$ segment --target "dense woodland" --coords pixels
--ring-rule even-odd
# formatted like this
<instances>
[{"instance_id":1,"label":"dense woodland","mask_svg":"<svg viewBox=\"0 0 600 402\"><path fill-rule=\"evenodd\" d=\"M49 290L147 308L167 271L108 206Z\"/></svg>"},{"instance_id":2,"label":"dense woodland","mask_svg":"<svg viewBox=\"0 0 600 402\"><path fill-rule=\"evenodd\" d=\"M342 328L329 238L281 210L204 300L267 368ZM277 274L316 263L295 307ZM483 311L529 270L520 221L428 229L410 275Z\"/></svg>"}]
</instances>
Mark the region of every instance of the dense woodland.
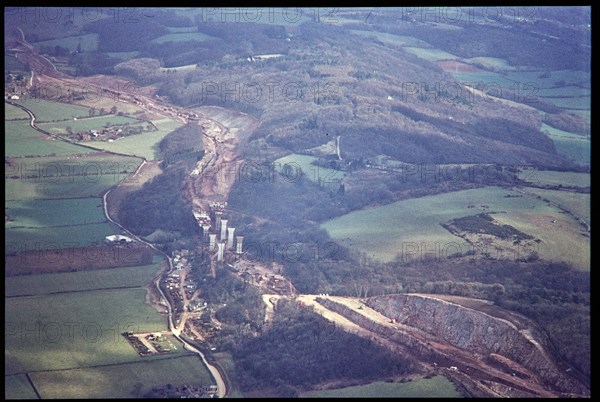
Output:
<instances>
[{"instance_id":1,"label":"dense woodland","mask_svg":"<svg viewBox=\"0 0 600 402\"><path fill-rule=\"evenodd\" d=\"M142 188L128 195L124 200L122 207L119 212L121 222L138 234L145 236L162 233L164 239L157 237L152 237L153 241L163 242L171 238L189 237L197 232L198 228L192 213L191 207L182 196L181 187L198 160L202 158L204 152L200 128L196 125L191 124L182 126L166 136L159 144L159 148L163 156L162 168L163 172L148 182L144 184Z\"/></svg>"},{"instance_id":2,"label":"dense woodland","mask_svg":"<svg viewBox=\"0 0 600 402\"><path fill-rule=\"evenodd\" d=\"M98 51L71 52L69 62L80 75L115 72L134 79L141 85L156 84L160 94L181 106L216 105L251 113L263 121L253 136L254 140L263 139L269 146L296 152L323 144L322 134L342 135L344 155L353 158L383 154L405 162L534 164L554 168L573 168L572 164L557 155L550 139L539 131L541 120L529 111L519 111L471 94L466 91L455 93L454 80L438 67L415 56L396 46L387 46L378 41L349 33L348 28L366 29L361 19L347 27L308 22L292 29L266 24L227 24L208 22L197 16L179 14L169 10L154 10L151 18L143 23L119 24L108 18L86 24L83 32L99 34ZM408 14L372 15L381 30L400 35L410 35L463 57L493 54L514 64L552 69L589 69L585 47L587 39L558 25L536 19L547 31L562 35L563 41L557 44L546 37L521 34L533 28L531 24L511 21L506 15L501 22L510 24L511 29L506 29L500 24L468 24L469 35L464 35L462 21L457 30L433 29L427 24L411 23ZM589 125L579 116L565 113L536 99L536 106L549 112L543 119L559 128L580 133L589 133ZM160 43L151 41L168 32L168 27L185 27L208 36L208 40L195 40ZM251 62L246 58L259 54L282 54L283 57ZM118 59L105 52L137 51L135 58ZM195 64L197 68L180 71L168 68ZM245 88L251 84L263 91L259 94ZM58 46L48 51L64 55L65 51ZM539 8L538 16L554 12L546 8ZM503 88L503 97L513 98L509 88ZM227 95L225 90L236 86L236 93ZM208 83L217 85L217 91L207 89ZM581 16L569 15L574 21Z\"/></svg>"},{"instance_id":3,"label":"dense woodland","mask_svg":"<svg viewBox=\"0 0 600 402\"><path fill-rule=\"evenodd\" d=\"M195 162L201 160L204 154L203 145L203 138L201 128L196 124L190 123L179 128L168 135L158 144L161 151L162 159L162 167L167 168L171 165L175 164L180 161L185 160L187 164L193 166Z\"/></svg>"},{"instance_id":4,"label":"dense woodland","mask_svg":"<svg viewBox=\"0 0 600 402\"><path fill-rule=\"evenodd\" d=\"M193 217L191 207L185 201L180 191L181 185L190 171L183 166L175 164L166 169L163 173L154 178L140 189L127 196L123 201L123 205L119 212L119 218L121 222L135 233L143 236L147 236L158 230L174 233L174 238L193 234L197 229L197 225Z\"/></svg>"},{"instance_id":5,"label":"dense woodland","mask_svg":"<svg viewBox=\"0 0 600 402\"><path fill-rule=\"evenodd\" d=\"M271 181L266 177L261 181L240 180L234 183L229 200L230 204L234 210L282 222L294 228L313 222L321 222L368 206L383 205L399 200L453 191L489 186L512 186L520 183L515 170L510 167L492 166L472 166L468 168L453 168L451 173L445 174L434 165L422 166L405 165L406 172L367 169L359 167L366 162L360 160L352 160L356 170L348 170L343 186L332 182L317 183L306 177L308 172L294 172L290 174L276 174ZM429 169L425 175L425 169Z\"/></svg>"},{"instance_id":6,"label":"dense woodland","mask_svg":"<svg viewBox=\"0 0 600 402\"><path fill-rule=\"evenodd\" d=\"M334 380L372 380L408 374L413 370L414 362L409 358L391 354L388 350L365 339L339 329L315 313L292 303L278 303L277 313L271 327L260 336L255 338L245 338L235 350L234 355L236 362L236 375L242 390L274 388L281 397L292 397L298 395L298 388L305 389L313 385Z\"/></svg>"}]
</instances>

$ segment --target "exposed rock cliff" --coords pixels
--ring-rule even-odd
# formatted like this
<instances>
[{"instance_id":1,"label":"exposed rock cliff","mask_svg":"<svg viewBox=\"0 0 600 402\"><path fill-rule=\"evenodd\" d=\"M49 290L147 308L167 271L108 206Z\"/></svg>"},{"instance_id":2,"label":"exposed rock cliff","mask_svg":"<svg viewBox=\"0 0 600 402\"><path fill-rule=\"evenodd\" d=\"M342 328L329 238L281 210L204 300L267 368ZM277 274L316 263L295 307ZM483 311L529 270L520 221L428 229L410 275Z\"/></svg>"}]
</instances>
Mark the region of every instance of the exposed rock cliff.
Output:
<instances>
[{"instance_id":1,"label":"exposed rock cliff","mask_svg":"<svg viewBox=\"0 0 600 402\"><path fill-rule=\"evenodd\" d=\"M487 356L491 354L501 355L535 373L548 385L561 392L585 393L584 388L560 369L555 360L547 351L546 339L538 332L533 324L529 327L520 329L512 322L469 308L433 297L421 295L401 294L369 298L366 302L368 306L401 324L416 328L462 350L478 355Z\"/></svg>"},{"instance_id":2,"label":"exposed rock cliff","mask_svg":"<svg viewBox=\"0 0 600 402\"><path fill-rule=\"evenodd\" d=\"M319 297L315 300L330 311L337 313L373 334L402 346L405 350L434 367L445 371L447 376L462 384L474 396L540 396L544 397L568 394L589 395L589 390L563 372L546 347L546 340L536 329L535 325L522 317L516 317L512 321L510 313L503 311L494 316L481 311L428 295L403 294L372 297L364 301L362 307L357 299L351 302L346 298Z\"/></svg>"}]
</instances>

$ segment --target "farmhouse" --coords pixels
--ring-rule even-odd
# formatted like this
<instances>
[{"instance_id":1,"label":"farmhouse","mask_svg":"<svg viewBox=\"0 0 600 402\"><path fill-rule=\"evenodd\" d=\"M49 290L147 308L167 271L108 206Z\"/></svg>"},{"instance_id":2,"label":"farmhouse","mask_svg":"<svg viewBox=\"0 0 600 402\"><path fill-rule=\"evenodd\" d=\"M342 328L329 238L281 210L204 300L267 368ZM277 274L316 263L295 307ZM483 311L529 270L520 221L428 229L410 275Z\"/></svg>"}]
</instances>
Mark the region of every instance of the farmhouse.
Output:
<instances>
[{"instance_id":1,"label":"farmhouse","mask_svg":"<svg viewBox=\"0 0 600 402\"><path fill-rule=\"evenodd\" d=\"M120 235L110 235L105 238L107 242L112 243L117 243L121 244L126 243L130 243L134 241L134 240L126 236Z\"/></svg>"}]
</instances>

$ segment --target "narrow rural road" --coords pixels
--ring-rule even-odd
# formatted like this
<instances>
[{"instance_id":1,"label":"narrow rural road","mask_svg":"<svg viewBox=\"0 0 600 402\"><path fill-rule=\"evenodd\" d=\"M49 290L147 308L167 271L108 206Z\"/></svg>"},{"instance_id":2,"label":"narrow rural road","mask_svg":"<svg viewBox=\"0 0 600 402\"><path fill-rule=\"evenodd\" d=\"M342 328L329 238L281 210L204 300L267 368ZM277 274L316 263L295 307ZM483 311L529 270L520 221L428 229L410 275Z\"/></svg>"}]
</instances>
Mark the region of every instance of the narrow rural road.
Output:
<instances>
[{"instance_id":1,"label":"narrow rural road","mask_svg":"<svg viewBox=\"0 0 600 402\"><path fill-rule=\"evenodd\" d=\"M227 393L227 389L225 381L219 370L213 365L209 363L203 353L181 337L182 328L177 328L173 321L173 309L168 299L160 287L161 273L154 279L154 283L161 296L161 300L164 300L168 311L168 324L169 330L184 346L184 348L198 354L209 371L215 380L217 387L217 397L224 398ZM103 196L103 202L104 214L108 220L119 227L124 231L132 238L147 245L159 253L164 255L169 265L169 272L174 270L172 260L166 253L159 249L153 244L144 240L131 232L119 223L112 219L109 214L107 204L107 197L110 192L119 186L119 183L106 192ZM186 323L182 319L182 324Z\"/></svg>"},{"instance_id":2,"label":"narrow rural road","mask_svg":"<svg viewBox=\"0 0 600 402\"><path fill-rule=\"evenodd\" d=\"M198 349L184 340L181 336L182 328L177 328L173 321L173 309L168 299L160 287L160 282L162 275L159 274L154 280L154 283L161 296L161 300L164 300L168 311L168 327L171 332L184 346L184 348L198 354L209 371L215 380L217 387L217 397L224 398L227 393L227 389L225 381L219 370L213 365L209 363L203 353ZM112 219L109 214L107 205L107 197L110 192L119 186L119 183L106 192L103 196L103 207L106 218L111 222L119 227L124 231L132 238L147 245L159 253L165 256L169 265L169 272L174 270L172 260L166 253L159 249L153 244L144 240L131 232L119 223ZM182 324L186 323L182 319ZM139 172L139 168L135 173Z\"/></svg>"},{"instance_id":3,"label":"narrow rural road","mask_svg":"<svg viewBox=\"0 0 600 402\"><path fill-rule=\"evenodd\" d=\"M34 83L33 77L35 73L37 82L41 83L47 80L69 85L73 84L79 85L81 81L57 70L55 66L47 59L37 53L33 47L26 41L22 31L20 30L21 37L16 40L15 47L19 48L18 58L31 66L32 73L28 90ZM229 133L229 127L222 124L217 120L202 113L205 122L214 127L219 127L218 135L204 135L204 142L207 149L212 151L204 162L210 166L238 161L239 157L235 149L238 144L238 136L233 136L226 142L224 137ZM147 95L137 94L118 91L108 88L104 85L84 82L84 87L91 87L106 95L114 95L124 102L134 104L140 100L146 105L154 105L145 107L146 111L151 111L187 122L186 118L180 117L180 112L191 112L186 109L174 107ZM227 393L227 386L222 374L217 367L209 363L202 352L181 337L181 329L176 327L173 320L173 308L160 286L163 270L152 280L168 310L168 323L169 331L184 344L184 348L198 354L217 382L217 397L225 397ZM107 220L120 228L132 238L149 246L167 259L169 266L168 272L173 271L173 264L171 258L151 243L140 238L112 218L108 210L108 196L112 190L117 189L122 182L105 191L103 195L103 210ZM61 136L50 133L40 128L35 124L36 118L32 111L20 104L6 101L26 111L31 119L30 124L32 128L54 139L69 143L76 144ZM142 163L135 173L127 178L131 179L137 175L147 160L138 156L111 151L102 150L86 145L77 143L78 146L115 155L141 158ZM214 177L208 187L227 198L229 188L220 188L224 183L218 181L214 182ZM261 123L255 118L250 132ZM235 113L248 118L252 117L242 113ZM191 191L193 202L195 192ZM226 109L220 109L224 111L231 112Z\"/></svg>"},{"instance_id":4,"label":"narrow rural road","mask_svg":"<svg viewBox=\"0 0 600 402\"><path fill-rule=\"evenodd\" d=\"M154 283L160 294L168 310L168 327L170 332L183 344L185 349L193 352L199 355L201 359L215 380L217 387L217 397L224 398L227 393L227 388L226 383L220 371L213 365L209 363L203 353L192 345L187 342L180 336L181 330L174 325L173 318L173 310L168 298L164 294L160 286L160 282L162 275L159 273L154 279ZM165 257L169 265L169 272L173 270L173 266L171 258L164 252L151 243L137 236L112 218L108 211L108 206L107 197L113 189L116 189L120 183L112 187L103 194L103 208L104 214L107 220L117 226L132 238L142 243L147 245L157 252ZM22 105L11 102L7 102L22 109L28 113L30 117L30 124L32 128L44 134L69 143L71 142L59 136L55 136L36 126L35 123L36 118L32 111ZM142 163L129 178L131 179L140 172L142 166L147 162L144 158ZM108 153L123 156L136 156L106 151L102 151Z\"/></svg>"}]
</instances>

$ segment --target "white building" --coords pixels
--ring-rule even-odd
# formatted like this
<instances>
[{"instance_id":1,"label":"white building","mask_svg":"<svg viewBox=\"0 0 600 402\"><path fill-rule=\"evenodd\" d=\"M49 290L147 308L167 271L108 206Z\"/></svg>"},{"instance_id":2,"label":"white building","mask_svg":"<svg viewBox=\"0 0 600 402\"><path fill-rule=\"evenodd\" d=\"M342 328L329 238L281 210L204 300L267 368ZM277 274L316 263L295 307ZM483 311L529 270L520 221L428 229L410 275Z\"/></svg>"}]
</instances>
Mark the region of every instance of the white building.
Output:
<instances>
[{"instance_id":1,"label":"white building","mask_svg":"<svg viewBox=\"0 0 600 402\"><path fill-rule=\"evenodd\" d=\"M134 241L134 240L126 236L120 235L110 235L105 237L106 241L114 243L121 243L125 242L126 243L130 243Z\"/></svg>"}]
</instances>

